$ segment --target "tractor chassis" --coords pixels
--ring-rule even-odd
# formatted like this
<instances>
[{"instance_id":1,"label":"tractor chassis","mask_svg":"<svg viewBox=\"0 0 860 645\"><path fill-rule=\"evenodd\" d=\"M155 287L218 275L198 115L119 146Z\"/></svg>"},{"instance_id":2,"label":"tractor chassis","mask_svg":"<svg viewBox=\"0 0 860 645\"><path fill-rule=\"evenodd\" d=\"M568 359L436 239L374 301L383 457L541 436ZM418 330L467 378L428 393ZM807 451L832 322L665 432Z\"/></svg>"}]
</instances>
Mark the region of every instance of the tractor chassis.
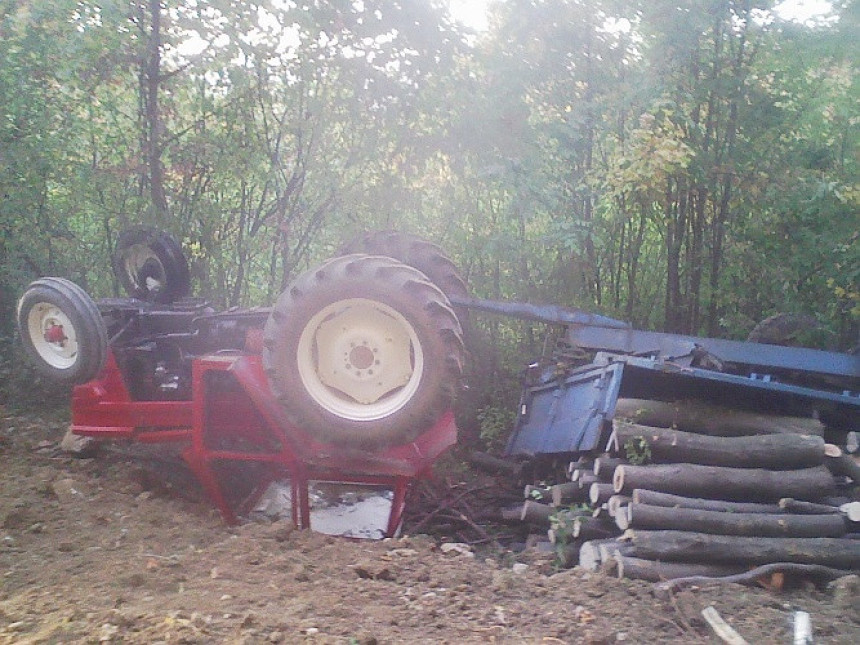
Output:
<instances>
[{"instance_id":1,"label":"tractor chassis","mask_svg":"<svg viewBox=\"0 0 860 645\"><path fill-rule=\"evenodd\" d=\"M392 446L373 452L321 442L288 421L282 404L272 395L258 354L228 352L192 358L191 397L187 400L155 401L132 400L112 351L99 378L73 388L71 433L91 438L129 440L145 443L183 443L182 456L225 521L231 525L255 505L270 483L288 477L292 495L292 518L297 527L310 529L309 481L320 481L383 486L394 491L385 536L395 536L401 523L407 492L414 479L427 475L436 458L456 443L457 431L452 411L443 414L436 423L409 444ZM242 494L237 500L237 478L229 476L239 466Z\"/></svg>"}]
</instances>

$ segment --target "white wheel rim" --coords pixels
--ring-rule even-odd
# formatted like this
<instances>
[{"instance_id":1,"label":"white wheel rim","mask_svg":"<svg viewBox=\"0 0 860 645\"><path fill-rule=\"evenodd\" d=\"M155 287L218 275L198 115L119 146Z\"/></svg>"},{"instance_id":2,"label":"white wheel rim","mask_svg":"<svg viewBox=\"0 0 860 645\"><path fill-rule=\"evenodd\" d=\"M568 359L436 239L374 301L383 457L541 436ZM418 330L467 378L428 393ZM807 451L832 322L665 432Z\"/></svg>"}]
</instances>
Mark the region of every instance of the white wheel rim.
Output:
<instances>
[{"instance_id":1,"label":"white wheel rim","mask_svg":"<svg viewBox=\"0 0 860 645\"><path fill-rule=\"evenodd\" d=\"M162 287L166 281L165 269L159 258L150 247L144 244L134 244L122 251L122 266L129 281L136 288L151 292ZM147 276L144 283L140 282L140 272L147 260L153 260L157 268L157 276Z\"/></svg>"},{"instance_id":2,"label":"white wheel rim","mask_svg":"<svg viewBox=\"0 0 860 645\"><path fill-rule=\"evenodd\" d=\"M70 318L58 307L51 303L41 302L34 305L27 316L27 330L31 341L37 353L47 364L56 369L68 369L74 366L78 358L79 349L76 330Z\"/></svg>"},{"instance_id":3,"label":"white wheel rim","mask_svg":"<svg viewBox=\"0 0 860 645\"><path fill-rule=\"evenodd\" d=\"M412 326L399 312L384 304L373 300L356 298L338 301L320 310L306 325L300 337L297 349L297 362L299 375L306 390L316 403L329 412L341 418L356 421L370 421L382 419L403 408L413 397L418 390L424 366L423 354L419 340Z\"/></svg>"}]
</instances>

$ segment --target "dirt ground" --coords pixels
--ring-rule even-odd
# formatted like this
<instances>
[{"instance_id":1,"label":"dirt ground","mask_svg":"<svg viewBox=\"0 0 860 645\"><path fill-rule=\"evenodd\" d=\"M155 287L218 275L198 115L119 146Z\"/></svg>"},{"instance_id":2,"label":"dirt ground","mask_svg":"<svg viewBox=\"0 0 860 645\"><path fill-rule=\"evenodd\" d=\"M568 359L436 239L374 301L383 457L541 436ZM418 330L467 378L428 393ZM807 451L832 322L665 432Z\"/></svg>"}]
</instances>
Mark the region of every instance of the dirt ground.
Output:
<instances>
[{"instance_id":1,"label":"dirt ground","mask_svg":"<svg viewBox=\"0 0 860 645\"><path fill-rule=\"evenodd\" d=\"M107 448L94 458L72 458L57 449L64 430L62 422L0 413L0 643L112 642L147 643L401 643L405 642L594 643L721 643L701 616L701 610L710 605L750 643L791 643L794 611L810 612L816 643L860 643L859 598L848 593L802 585L779 593L727 584L690 588L663 599L649 583L619 580L577 569L557 570L551 556L489 547L476 553L445 555L440 548L441 536L412 535L385 541L353 541L293 529L288 521L251 521L228 528L183 471L166 479L146 455L129 446Z\"/></svg>"}]
</instances>

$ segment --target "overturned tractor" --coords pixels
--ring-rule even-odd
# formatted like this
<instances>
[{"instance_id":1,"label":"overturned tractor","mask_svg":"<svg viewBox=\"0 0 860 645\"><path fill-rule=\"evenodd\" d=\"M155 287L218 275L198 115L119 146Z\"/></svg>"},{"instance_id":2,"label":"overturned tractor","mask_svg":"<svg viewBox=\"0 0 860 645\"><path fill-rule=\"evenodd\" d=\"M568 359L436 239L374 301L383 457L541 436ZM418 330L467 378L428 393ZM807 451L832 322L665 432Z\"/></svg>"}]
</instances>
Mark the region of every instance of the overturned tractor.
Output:
<instances>
[{"instance_id":1,"label":"overturned tractor","mask_svg":"<svg viewBox=\"0 0 860 645\"><path fill-rule=\"evenodd\" d=\"M393 489L393 502L386 533L393 534L399 527L407 486L457 440L452 407L461 379L464 353L461 326L445 292L461 295L466 291L452 264L436 246L417 238L394 233L359 239L342 254L301 275L281 295L273 307L216 312L205 300L191 297L188 264L177 241L165 232L135 227L119 236L113 258L113 270L129 297L94 300L73 281L49 276L31 283L18 303L18 324L23 344L36 369L48 379L74 384L71 431L79 436L147 442L183 442L183 456L227 521L251 506L271 482L287 477L292 488L294 522L309 527L308 482L314 480L377 484ZM229 474L242 464L241 483Z\"/></svg>"}]
</instances>

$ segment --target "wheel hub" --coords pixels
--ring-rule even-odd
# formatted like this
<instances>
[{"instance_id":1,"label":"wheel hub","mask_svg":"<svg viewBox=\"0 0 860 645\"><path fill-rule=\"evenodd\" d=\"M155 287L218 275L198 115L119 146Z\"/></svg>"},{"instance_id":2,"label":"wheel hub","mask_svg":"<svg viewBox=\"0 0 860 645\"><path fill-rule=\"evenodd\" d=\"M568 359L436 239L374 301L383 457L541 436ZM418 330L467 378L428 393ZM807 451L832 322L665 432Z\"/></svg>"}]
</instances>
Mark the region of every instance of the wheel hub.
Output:
<instances>
[{"instance_id":1,"label":"wheel hub","mask_svg":"<svg viewBox=\"0 0 860 645\"><path fill-rule=\"evenodd\" d=\"M68 339L61 324L53 324L47 328L44 334L44 340L49 343L61 344Z\"/></svg>"},{"instance_id":2,"label":"wheel hub","mask_svg":"<svg viewBox=\"0 0 860 645\"><path fill-rule=\"evenodd\" d=\"M412 375L411 341L409 337L394 318L368 301L364 301L368 304L352 304L333 314L317 327L316 338L317 367L320 380L328 387L337 389L356 401L365 404L375 403L387 394L407 383Z\"/></svg>"},{"instance_id":3,"label":"wheel hub","mask_svg":"<svg viewBox=\"0 0 860 645\"><path fill-rule=\"evenodd\" d=\"M77 361L78 345L74 326L66 314L58 307L50 303L40 303L32 308L28 316L28 331L34 347L43 360L51 366L58 369L68 369Z\"/></svg>"}]
</instances>

